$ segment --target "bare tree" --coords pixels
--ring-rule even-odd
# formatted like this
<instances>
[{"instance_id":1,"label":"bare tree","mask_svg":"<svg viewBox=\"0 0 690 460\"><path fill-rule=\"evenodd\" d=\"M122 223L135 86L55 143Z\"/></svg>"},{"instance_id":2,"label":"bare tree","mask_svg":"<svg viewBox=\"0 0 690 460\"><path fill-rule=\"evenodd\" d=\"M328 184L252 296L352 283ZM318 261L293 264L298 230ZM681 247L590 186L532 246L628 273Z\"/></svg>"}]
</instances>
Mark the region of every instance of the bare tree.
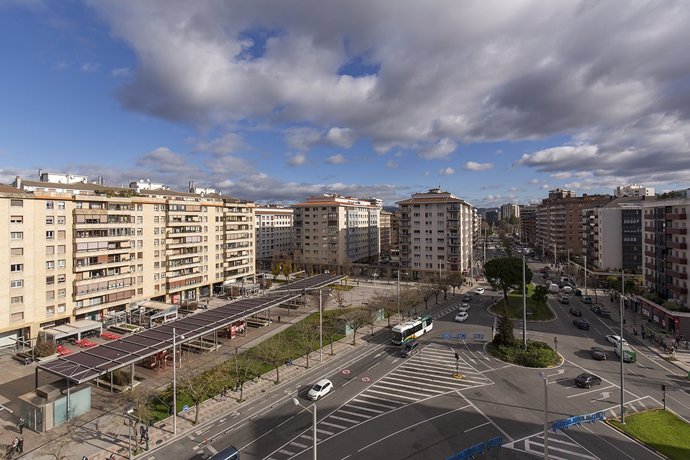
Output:
<instances>
[{"instance_id":1,"label":"bare tree","mask_svg":"<svg viewBox=\"0 0 690 460\"><path fill-rule=\"evenodd\" d=\"M345 293L342 289L341 287L335 287L333 293L333 297L336 303L341 310L344 306L346 301L345 297Z\"/></svg>"},{"instance_id":2,"label":"bare tree","mask_svg":"<svg viewBox=\"0 0 690 460\"><path fill-rule=\"evenodd\" d=\"M438 296L440 292L444 292L444 300L447 300L447 294L449 287L449 283L447 278L439 277L436 281L435 291L436 299L436 303L438 303Z\"/></svg>"},{"instance_id":3,"label":"bare tree","mask_svg":"<svg viewBox=\"0 0 690 460\"><path fill-rule=\"evenodd\" d=\"M300 348L304 351L306 358L306 368L309 369L309 364L310 354L318 348L319 329L317 324L304 320L294 326L294 330L298 339Z\"/></svg>"},{"instance_id":4,"label":"bare tree","mask_svg":"<svg viewBox=\"0 0 690 460\"><path fill-rule=\"evenodd\" d=\"M407 317L412 316L413 309L415 315L417 312L417 305L423 301L422 292L418 289L410 288L406 288L400 292L400 300L401 310Z\"/></svg>"},{"instance_id":5,"label":"bare tree","mask_svg":"<svg viewBox=\"0 0 690 460\"><path fill-rule=\"evenodd\" d=\"M393 292L388 291L383 293L376 292L373 296L370 301L370 305L384 310L384 317L388 319L388 327L391 327L390 318L398 313L397 297Z\"/></svg>"},{"instance_id":6,"label":"bare tree","mask_svg":"<svg viewBox=\"0 0 690 460\"><path fill-rule=\"evenodd\" d=\"M55 460L65 460L73 458L72 448L71 443L75 440L68 434L57 437L50 441L42 451L47 455L51 457ZM11 458L11 456L3 452L4 456L0 458Z\"/></svg>"},{"instance_id":7,"label":"bare tree","mask_svg":"<svg viewBox=\"0 0 690 460\"><path fill-rule=\"evenodd\" d=\"M330 312L329 314L324 316L323 327L323 334L326 339L330 344L330 354L334 356L333 344L335 339L338 335L342 334L343 326L343 321L340 316Z\"/></svg>"},{"instance_id":8,"label":"bare tree","mask_svg":"<svg viewBox=\"0 0 690 460\"><path fill-rule=\"evenodd\" d=\"M425 309L428 309L428 301L438 292L435 284L427 283L418 283L418 289L420 296L423 300L425 305Z\"/></svg>"},{"instance_id":9,"label":"bare tree","mask_svg":"<svg viewBox=\"0 0 690 460\"><path fill-rule=\"evenodd\" d=\"M381 307L375 306L371 306L364 310L364 324L370 327L370 332L373 336L375 324L380 317Z\"/></svg>"},{"instance_id":10,"label":"bare tree","mask_svg":"<svg viewBox=\"0 0 690 460\"><path fill-rule=\"evenodd\" d=\"M234 376L236 390L240 391L238 402L243 402L243 389L245 383L251 379L254 374L254 369L258 366L257 358L250 352L238 353L239 349L236 349L235 355L232 360L227 361L222 367L225 370L221 371L225 374Z\"/></svg>"},{"instance_id":11,"label":"bare tree","mask_svg":"<svg viewBox=\"0 0 690 460\"><path fill-rule=\"evenodd\" d=\"M188 360L186 367L182 367L178 370L177 377L177 389L188 396L191 400L195 407L195 416L193 422L195 426L198 422L201 403L210 396L217 385L218 378L217 375L219 367L207 368L213 359L211 355L206 353L194 360L194 365L192 365L192 360Z\"/></svg>"},{"instance_id":12,"label":"bare tree","mask_svg":"<svg viewBox=\"0 0 690 460\"><path fill-rule=\"evenodd\" d=\"M153 407L151 404L154 394L154 390L150 387L143 385L137 385L132 391L120 394L124 404L130 404L133 410L133 414L136 418L136 422L134 425L134 432L136 433L140 424L147 426L152 418L153 416Z\"/></svg>"},{"instance_id":13,"label":"bare tree","mask_svg":"<svg viewBox=\"0 0 690 460\"><path fill-rule=\"evenodd\" d=\"M361 327L367 324L367 312L361 309L353 309L346 312L344 316L345 321L347 326L352 329L353 333L353 340L352 345L356 345L356 340L357 332Z\"/></svg>"},{"instance_id":14,"label":"bare tree","mask_svg":"<svg viewBox=\"0 0 690 460\"><path fill-rule=\"evenodd\" d=\"M459 289L462 285L464 281L463 276L456 272L452 272L449 276L447 282L448 280L448 284L452 287L453 290L452 293L455 294L455 291L457 287Z\"/></svg>"},{"instance_id":15,"label":"bare tree","mask_svg":"<svg viewBox=\"0 0 690 460\"><path fill-rule=\"evenodd\" d=\"M286 360L286 358L291 359L293 358L286 355L287 341L284 335L278 334L263 342L261 344L254 348L254 351L261 360L273 366L276 372L276 378L275 383L280 383L280 367Z\"/></svg>"}]
</instances>

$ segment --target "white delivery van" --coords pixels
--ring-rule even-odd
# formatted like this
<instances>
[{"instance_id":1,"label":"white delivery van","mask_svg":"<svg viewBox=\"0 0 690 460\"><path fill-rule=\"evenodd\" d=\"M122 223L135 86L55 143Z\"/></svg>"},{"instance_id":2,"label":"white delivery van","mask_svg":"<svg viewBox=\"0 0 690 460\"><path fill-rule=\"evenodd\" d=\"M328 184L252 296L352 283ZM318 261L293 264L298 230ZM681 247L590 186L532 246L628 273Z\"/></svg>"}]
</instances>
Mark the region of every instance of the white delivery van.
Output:
<instances>
[{"instance_id":1,"label":"white delivery van","mask_svg":"<svg viewBox=\"0 0 690 460\"><path fill-rule=\"evenodd\" d=\"M558 293L560 289L558 285L559 284L551 283L549 287L549 292L554 293Z\"/></svg>"},{"instance_id":2,"label":"white delivery van","mask_svg":"<svg viewBox=\"0 0 690 460\"><path fill-rule=\"evenodd\" d=\"M568 294L568 295L572 294L572 287L568 286L564 286L563 289L564 294Z\"/></svg>"}]
</instances>

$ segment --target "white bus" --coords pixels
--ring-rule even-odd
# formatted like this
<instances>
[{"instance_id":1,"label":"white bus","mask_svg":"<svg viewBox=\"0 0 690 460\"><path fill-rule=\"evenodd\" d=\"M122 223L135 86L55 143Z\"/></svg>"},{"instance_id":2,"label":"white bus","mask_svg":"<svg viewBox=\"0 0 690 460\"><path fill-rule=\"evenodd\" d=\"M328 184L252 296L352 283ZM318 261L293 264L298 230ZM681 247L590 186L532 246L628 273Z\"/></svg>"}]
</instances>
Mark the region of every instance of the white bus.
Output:
<instances>
[{"instance_id":1,"label":"white bus","mask_svg":"<svg viewBox=\"0 0 690 460\"><path fill-rule=\"evenodd\" d=\"M416 339L433 328L433 321L431 315L423 315L411 320L399 324L392 328L392 342L397 345L399 345L409 340Z\"/></svg>"}]
</instances>

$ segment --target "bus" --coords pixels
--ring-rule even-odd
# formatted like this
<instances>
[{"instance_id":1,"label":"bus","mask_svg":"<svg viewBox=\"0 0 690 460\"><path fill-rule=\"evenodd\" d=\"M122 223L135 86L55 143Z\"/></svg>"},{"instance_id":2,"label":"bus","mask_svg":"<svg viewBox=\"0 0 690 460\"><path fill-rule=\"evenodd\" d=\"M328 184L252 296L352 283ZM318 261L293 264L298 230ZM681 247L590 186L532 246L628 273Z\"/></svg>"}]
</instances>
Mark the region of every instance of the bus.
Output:
<instances>
[{"instance_id":1,"label":"bus","mask_svg":"<svg viewBox=\"0 0 690 460\"><path fill-rule=\"evenodd\" d=\"M633 349L626 345L623 345L622 349L623 355L623 362L632 363L636 362L636 353ZM615 348L615 353L621 358L621 344L619 343Z\"/></svg>"},{"instance_id":2,"label":"bus","mask_svg":"<svg viewBox=\"0 0 690 460\"><path fill-rule=\"evenodd\" d=\"M411 320L399 324L392 328L392 342L397 345L400 345L409 340L416 339L433 328L433 321L431 315L423 315Z\"/></svg>"}]
</instances>

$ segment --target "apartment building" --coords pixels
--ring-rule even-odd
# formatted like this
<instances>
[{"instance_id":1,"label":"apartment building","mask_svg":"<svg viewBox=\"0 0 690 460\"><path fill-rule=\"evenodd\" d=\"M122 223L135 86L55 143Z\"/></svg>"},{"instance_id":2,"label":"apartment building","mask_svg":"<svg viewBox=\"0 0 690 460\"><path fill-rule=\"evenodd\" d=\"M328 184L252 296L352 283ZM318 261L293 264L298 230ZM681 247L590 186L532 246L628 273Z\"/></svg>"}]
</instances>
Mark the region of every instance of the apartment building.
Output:
<instances>
[{"instance_id":1,"label":"apartment building","mask_svg":"<svg viewBox=\"0 0 690 460\"><path fill-rule=\"evenodd\" d=\"M556 254L563 258L569 249L572 256L583 256L583 243L582 228L583 210L603 206L611 201L612 197L608 195L585 195L578 197L573 191L558 189L549 191L549 197L543 200L538 206L536 228L536 248L552 257Z\"/></svg>"},{"instance_id":2,"label":"apartment building","mask_svg":"<svg viewBox=\"0 0 690 460\"><path fill-rule=\"evenodd\" d=\"M500 219L506 221L510 220L512 217L519 218L520 216L520 207L515 204L509 203L501 206L500 213Z\"/></svg>"},{"instance_id":3,"label":"apartment building","mask_svg":"<svg viewBox=\"0 0 690 460\"><path fill-rule=\"evenodd\" d=\"M522 207L520 213L520 234L522 243L534 247L537 243L536 231L537 225L537 217L538 207L535 205L531 205Z\"/></svg>"},{"instance_id":4,"label":"apartment building","mask_svg":"<svg viewBox=\"0 0 690 460\"><path fill-rule=\"evenodd\" d=\"M254 276L254 205L230 197L206 196L163 189L137 190L77 180L33 181L17 178L13 186L0 187L0 218L8 227L9 239L0 244L0 253L7 262L0 269L0 311L0 346L11 344L18 338L35 338L41 329L81 319L102 320L108 315L126 311L138 302L152 299L170 303L180 303L208 295L228 283L239 282Z\"/></svg>"},{"instance_id":5,"label":"apartment building","mask_svg":"<svg viewBox=\"0 0 690 460\"><path fill-rule=\"evenodd\" d=\"M390 221L391 222L390 227L391 227L390 234L390 238L391 254L395 255L399 255L399 249L400 241L399 243L400 233L400 214L399 210L395 210L397 211L391 212Z\"/></svg>"},{"instance_id":6,"label":"apartment building","mask_svg":"<svg viewBox=\"0 0 690 460\"><path fill-rule=\"evenodd\" d=\"M470 267L473 242L475 208L464 200L440 189L434 188L425 193L415 193L409 199L398 202L400 209L400 263L401 269L409 272L413 279L430 279L450 273L467 273Z\"/></svg>"},{"instance_id":7,"label":"apartment building","mask_svg":"<svg viewBox=\"0 0 690 460\"><path fill-rule=\"evenodd\" d=\"M644 197L627 196L618 198L603 206L583 210L582 231L583 255L587 257L587 264L603 271L614 271L618 272L623 269L629 272L640 273L642 268L642 228L641 205Z\"/></svg>"},{"instance_id":8,"label":"apartment building","mask_svg":"<svg viewBox=\"0 0 690 460\"><path fill-rule=\"evenodd\" d=\"M294 205L294 227L295 261L300 267L315 270L336 270L351 263L369 261L380 254L380 216L381 210L379 201L372 199L360 199L332 194L325 194L318 196L312 196L305 201Z\"/></svg>"},{"instance_id":9,"label":"apartment building","mask_svg":"<svg viewBox=\"0 0 690 460\"><path fill-rule=\"evenodd\" d=\"M655 189L650 187L644 187L640 185L636 184L631 184L629 185L621 186L617 186L614 192L614 196L617 197L631 196L632 197L655 197Z\"/></svg>"},{"instance_id":10,"label":"apartment building","mask_svg":"<svg viewBox=\"0 0 690 460\"><path fill-rule=\"evenodd\" d=\"M392 226L392 221L393 213L386 211L381 211L380 216L380 221L379 225L380 233L380 250L381 254L391 255Z\"/></svg>"},{"instance_id":11,"label":"apartment building","mask_svg":"<svg viewBox=\"0 0 690 460\"><path fill-rule=\"evenodd\" d=\"M294 211L292 208L274 205L267 205L255 207L256 223L256 260L258 265L265 269L270 268L274 257L289 256L293 255L293 227Z\"/></svg>"}]
</instances>

